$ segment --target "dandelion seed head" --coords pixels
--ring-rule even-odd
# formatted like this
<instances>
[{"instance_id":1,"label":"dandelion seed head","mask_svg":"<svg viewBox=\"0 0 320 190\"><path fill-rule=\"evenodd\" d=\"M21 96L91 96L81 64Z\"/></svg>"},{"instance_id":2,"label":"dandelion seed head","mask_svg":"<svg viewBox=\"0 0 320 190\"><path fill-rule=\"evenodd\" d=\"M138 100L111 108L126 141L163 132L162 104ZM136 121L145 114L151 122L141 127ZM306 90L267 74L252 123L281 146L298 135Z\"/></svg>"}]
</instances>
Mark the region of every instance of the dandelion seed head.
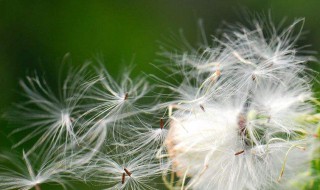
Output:
<instances>
[{"instance_id":1,"label":"dandelion seed head","mask_svg":"<svg viewBox=\"0 0 320 190\"><path fill-rule=\"evenodd\" d=\"M183 71L184 75L183 82L177 87L172 87L173 92L180 94L171 102L170 127L165 143L173 170L179 177L188 176L191 180L186 184L187 188L198 189L266 189L277 186L280 180L291 177L307 168L307 161L312 151L310 147L312 130L316 128L314 124L306 122L302 118L315 113L314 107L310 102L313 97L311 90L310 79L306 72L305 63L309 61L308 56L300 56L295 44L301 32L299 25L305 21L299 18L291 25L281 31L276 30L273 24L269 26L273 32L266 34L263 28L263 23L259 22L251 29L241 26L225 33L223 39L215 39L219 44L212 47L206 47L203 52L195 51L174 57L182 68L194 68ZM219 70L219 76L215 81L210 79L216 75ZM298 27L298 34L294 33Z\"/></svg>"}]
</instances>

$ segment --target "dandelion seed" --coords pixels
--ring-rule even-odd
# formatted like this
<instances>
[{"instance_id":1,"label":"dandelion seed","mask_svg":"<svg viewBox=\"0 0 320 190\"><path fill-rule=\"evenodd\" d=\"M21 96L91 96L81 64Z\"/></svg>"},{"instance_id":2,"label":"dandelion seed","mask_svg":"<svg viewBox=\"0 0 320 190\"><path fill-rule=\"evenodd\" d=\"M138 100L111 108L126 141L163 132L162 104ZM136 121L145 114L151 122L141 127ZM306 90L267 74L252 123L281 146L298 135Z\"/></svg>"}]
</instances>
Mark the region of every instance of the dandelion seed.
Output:
<instances>
[{"instance_id":1,"label":"dandelion seed","mask_svg":"<svg viewBox=\"0 0 320 190\"><path fill-rule=\"evenodd\" d=\"M166 125L162 117L160 120L160 127L154 126L153 126L149 123L150 122L146 123L142 121L133 126L127 132L134 138L129 138L127 143L125 145L126 147L130 147L130 150L125 153L130 154L134 154L138 152L143 152L148 151L148 152L152 151L155 157L155 153L156 154L160 147L162 147L166 137L167 137L168 130L164 127Z\"/></svg>"},{"instance_id":2,"label":"dandelion seed","mask_svg":"<svg viewBox=\"0 0 320 190\"><path fill-rule=\"evenodd\" d=\"M135 157L128 156L124 157L118 153L117 156L112 158L108 156L102 154L93 160L95 164L89 166L89 170L88 173L90 173L89 179L91 179L96 182L107 185L108 187L107 189L129 189L136 190L141 189L143 190L152 189L156 190L150 184L151 179L154 178L162 172L159 166L152 158L149 153L144 153ZM126 173L130 178L124 178Z\"/></svg>"},{"instance_id":3,"label":"dandelion seed","mask_svg":"<svg viewBox=\"0 0 320 190\"><path fill-rule=\"evenodd\" d=\"M123 73L123 79L119 83L114 79L110 75L105 68L100 68L96 68L99 80L96 80L94 84L90 84L90 87L88 87L88 92L83 98L93 103L86 105L85 104L86 110L81 116L87 118L80 128L81 131L85 131L88 130L88 126L93 125L100 121L109 121L113 128L114 132L119 123L124 122L128 118L144 111L144 109L140 108L137 102L147 94L151 89L147 82L142 78L138 78L134 80L129 77L130 71Z\"/></svg>"},{"instance_id":4,"label":"dandelion seed","mask_svg":"<svg viewBox=\"0 0 320 190\"><path fill-rule=\"evenodd\" d=\"M72 169L67 166L68 159L61 156L62 155L55 156L57 152L50 150L42 157L35 157L35 160L30 160L27 155L23 151L23 163L22 160L18 160L15 155L9 153L5 155L1 155L1 159L2 158L11 164L15 168L10 168L6 166L9 163L2 163L6 165L4 165L0 166L0 187L2 190L6 190L23 189L28 190L34 188L39 190L41 184L54 183L59 185L66 189L68 184L67 179L76 179L75 174Z\"/></svg>"},{"instance_id":5,"label":"dandelion seed","mask_svg":"<svg viewBox=\"0 0 320 190\"><path fill-rule=\"evenodd\" d=\"M75 125L75 121L79 113L78 104L83 94L83 89L79 88L86 75L84 70L86 66L77 70L71 71L66 79L60 92L57 96L48 86L46 82L37 76L33 77L27 77L27 81L19 81L22 87L28 100L24 103L17 105L17 111L8 114L9 119L15 122L20 122L25 126L15 129L12 133L14 134L22 131L33 130L16 144L13 146L16 147L32 139L36 139L36 142L27 154L32 152L39 148L43 149L47 146L52 147L59 146L64 143L66 149L70 141L74 142L76 141L76 137L74 129ZM19 120L15 120L18 116Z\"/></svg>"}]
</instances>

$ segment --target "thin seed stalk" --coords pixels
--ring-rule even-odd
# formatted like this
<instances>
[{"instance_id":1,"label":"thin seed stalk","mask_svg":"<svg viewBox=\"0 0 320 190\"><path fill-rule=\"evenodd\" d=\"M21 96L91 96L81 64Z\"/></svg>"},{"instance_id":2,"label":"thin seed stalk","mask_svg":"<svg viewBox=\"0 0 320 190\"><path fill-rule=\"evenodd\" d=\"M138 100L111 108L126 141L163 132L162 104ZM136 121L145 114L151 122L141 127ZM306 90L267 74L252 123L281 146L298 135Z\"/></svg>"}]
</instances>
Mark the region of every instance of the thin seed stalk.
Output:
<instances>
[{"instance_id":1,"label":"thin seed stalk","mask_svg":"<svg viewBox=\"0 0 320 190\"><path fill-rule=\"evenodd\" d=\"M309 181L308 182L303 188L305 190L313 189L317 189L320 185L320 180L318 177L320 174L320 157L319 159L320 151L320 147L318 147L314 150L313 154L315 155L314 158L313 160L312 158L310 165L310 169L309 176L311 176L311 180ZM318 125L316 132L316 141L320 142L319 136L320 138L320 125Z\"/></svg>"},{"instance_id":2,"label":"thin seed stalk","mask_svg":"<svg viewBox=\"0 0 320 190\"><path fill-rule=\"evenodd\" d=\"M35 190L41 190L40 186L38 185L40 184L38 184L34 186Z\"/></svg>"}]
</instances>

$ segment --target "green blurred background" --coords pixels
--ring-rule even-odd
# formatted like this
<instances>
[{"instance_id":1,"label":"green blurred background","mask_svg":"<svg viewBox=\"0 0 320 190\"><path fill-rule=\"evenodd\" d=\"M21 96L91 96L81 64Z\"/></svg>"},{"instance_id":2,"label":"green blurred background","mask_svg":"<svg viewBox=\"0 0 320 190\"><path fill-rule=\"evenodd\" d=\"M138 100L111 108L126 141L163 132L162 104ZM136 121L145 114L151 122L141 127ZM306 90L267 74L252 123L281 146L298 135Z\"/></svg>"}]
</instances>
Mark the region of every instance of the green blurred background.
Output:
<instances>
[{"instance_id":1,"label":"green blurred background","mask_svg":"<svg viewBox=\"0 0 320 190\"><path fill-rule=\"evenodd\" d=\"M250 11L259 12L271 10L274 20L278 21L286 17L289 21L299 17L306 17L304 30L309 32L303 40L303 44L312 44L311 50L320 51L320 0L160 0L142 0L138 1L130 0L104 0L96 1L74 0L58 0L54 1L36 0L0 0L0 108L1 114L9 108L13 102L18 102L21 97L18 80L35 71L45 75L49 83L56 84L63 56L69 51L73 65L82 65L86 60L94 58L97 54L103 55L107 69L115 76L121 75L120 69L125 65L133 62L136 66L135 73L142 71L149 73L158 72L150 63L159 57L155 54L159 50L157 41L162 41L172 33L178 33L179 29L183 29L188 40L195 41L197 34L197 20L202 17L207 34L214 34L224 20L233 23L240 20L238 12L244 7ZM0 120L0 150L10 148L16 137L6 138L9 131L6 121ZM320 71L319 67L313 64L314 68Z\"/></svg>"}]
</instances>

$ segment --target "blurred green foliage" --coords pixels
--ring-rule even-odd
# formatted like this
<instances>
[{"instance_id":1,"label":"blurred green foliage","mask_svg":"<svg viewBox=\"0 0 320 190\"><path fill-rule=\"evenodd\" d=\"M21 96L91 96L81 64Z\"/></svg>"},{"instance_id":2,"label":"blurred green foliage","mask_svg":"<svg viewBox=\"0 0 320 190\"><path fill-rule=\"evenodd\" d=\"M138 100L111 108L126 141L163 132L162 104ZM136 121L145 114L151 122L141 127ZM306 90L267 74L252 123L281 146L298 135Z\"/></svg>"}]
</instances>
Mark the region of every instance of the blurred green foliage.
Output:
<instances>
[{"instance_id":1,"label":"blurred green foliage","mask_svg":"<svg viewBox=\"0 0 320 190\"><path fill-rule=\"evenodd\" d=\"M85 60L93 58L98 55L103 55L107 69L115 76L121 75L120 68L132 62L136 65L135 73L141 72L152 73L158 71L150 63L157 59L158 46L157 41L161 41L172 32L177 34L179 29L183 29L188 40L196 41L197 25L197 19L202 18L205 24L205 29L208 34L214 34L223 21L233 23L240 20L237 13L244 7L253 12L271 11L275 20L279 21L285 17L289 20L299 17L306 17L304 30L309 32L303 40L303 44L312 44L312 50L320 51L320 21L319 16L320 0L203 0L142 0L138 1L130 0L98 0L94 1L76 0L58 0L54 1L36 0L25 1L21 0L0 0L0 108L1 114L9 108L13 102L19 101L21 90L18 85L18 80L35 71L44 74L49 82L55 85L57 80L62 58L66 53L71 52L73 65L82 65ZM0 120L0 149L5 149L10 147L17 136L6 138L9 131L6 121ZM320 66L312 64L313 68L320 72Z\"/></svg>"}]
</instances>

